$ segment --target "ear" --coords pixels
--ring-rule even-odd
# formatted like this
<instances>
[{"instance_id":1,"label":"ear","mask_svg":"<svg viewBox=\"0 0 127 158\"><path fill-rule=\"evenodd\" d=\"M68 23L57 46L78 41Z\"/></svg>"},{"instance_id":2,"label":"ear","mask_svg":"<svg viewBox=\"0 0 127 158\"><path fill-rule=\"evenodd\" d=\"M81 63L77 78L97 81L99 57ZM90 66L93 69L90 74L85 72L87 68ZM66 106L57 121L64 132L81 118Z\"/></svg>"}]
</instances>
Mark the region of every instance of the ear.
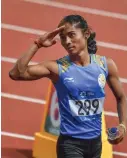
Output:
<instances>
[{"instance_id":1,"label":"ear","mask_svg":"<svg viewBox=\"0 0 127 158\"><path fill-rule=\"evenodd\" d=\"M87 40L90 36L90 31L91 30L87 29L84 34L84 35Z\"/></svg>"}]
</instances>

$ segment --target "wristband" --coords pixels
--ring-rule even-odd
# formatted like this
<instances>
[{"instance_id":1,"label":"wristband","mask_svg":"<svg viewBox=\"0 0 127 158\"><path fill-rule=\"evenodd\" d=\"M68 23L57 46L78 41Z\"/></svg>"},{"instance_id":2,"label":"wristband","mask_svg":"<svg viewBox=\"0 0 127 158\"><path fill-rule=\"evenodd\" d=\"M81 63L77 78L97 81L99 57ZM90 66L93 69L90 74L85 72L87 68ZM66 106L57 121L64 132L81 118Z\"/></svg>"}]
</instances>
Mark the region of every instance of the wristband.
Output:
<instances>
[{"instance_id":1,"label":"wristband","mask_svg":"<svg viewBox=\"0 0 127 158\"><path fill-rule=\"evenodd\" d=\"M36 44L38 48L41 48L41 43L40 45L38 40L37 38L34 42L34 44Z\"/></svg>"},{"instance_id":2,"label":"wristband","mask_svg":"<svg viewBox=\"0 0 127 158\"><path fill-rule=\"evenodd\" d=\"M118 125L124 128L124 132L126 133L126 126L125 125L121 123L121 124Z\"/></svg>"}]
</instances>

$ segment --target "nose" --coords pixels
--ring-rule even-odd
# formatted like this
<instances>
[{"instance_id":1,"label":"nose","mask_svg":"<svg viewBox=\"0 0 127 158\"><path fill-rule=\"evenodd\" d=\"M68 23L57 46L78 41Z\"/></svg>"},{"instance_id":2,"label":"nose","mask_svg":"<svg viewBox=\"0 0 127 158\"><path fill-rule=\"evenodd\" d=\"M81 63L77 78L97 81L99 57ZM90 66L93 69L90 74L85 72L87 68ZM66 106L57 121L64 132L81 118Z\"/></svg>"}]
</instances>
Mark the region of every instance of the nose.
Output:
<instances>
[{"instance_id":1,"label":"nose","mask_svg":"<svg viewBox=\"0 0 127 158\"><path fill-rule=\"evenodd\" d=\"M66 37L66 42L65 42L67 46L71 44L71 39L72 38Z\"/></svg>"}]
</instances>

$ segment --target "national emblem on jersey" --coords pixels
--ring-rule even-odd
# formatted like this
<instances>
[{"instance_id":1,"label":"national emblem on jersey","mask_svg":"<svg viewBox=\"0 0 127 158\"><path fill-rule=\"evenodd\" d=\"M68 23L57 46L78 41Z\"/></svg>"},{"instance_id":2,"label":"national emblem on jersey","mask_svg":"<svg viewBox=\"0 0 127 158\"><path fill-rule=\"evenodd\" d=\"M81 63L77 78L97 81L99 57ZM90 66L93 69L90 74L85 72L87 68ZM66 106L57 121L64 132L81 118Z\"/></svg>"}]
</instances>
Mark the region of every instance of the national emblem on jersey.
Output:
<instances>
[{"instance_id":1,"label":"national emblem on jersey","mask_svg":"<svg viewBox=\"0 0 127 158\"><path fill-rule=\"evenodd\" d=\"M104 88L106 83L106 79L104 74L100 74L98 77L98 82L100 87L103 88Z\"/></svg>"}]
</instances>

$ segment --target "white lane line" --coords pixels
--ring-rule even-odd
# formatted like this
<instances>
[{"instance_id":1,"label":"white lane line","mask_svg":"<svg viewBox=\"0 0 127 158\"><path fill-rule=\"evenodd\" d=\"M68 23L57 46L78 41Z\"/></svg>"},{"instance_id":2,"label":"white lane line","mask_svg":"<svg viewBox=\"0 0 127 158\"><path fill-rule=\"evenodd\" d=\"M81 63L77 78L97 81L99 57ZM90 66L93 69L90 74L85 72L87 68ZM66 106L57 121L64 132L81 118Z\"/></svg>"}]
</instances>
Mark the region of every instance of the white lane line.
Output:
<instances>
[{"instance_id":1,"label":"white lane line","mask_svg":"<svg viewBox=\"0 0 127 158\"><path fill-rule=\"evenodd\" d=\"M115 49L118 50L122 50L127 51L127 46L121 45L110 43L99 41L97 41L97 45L102 47Z\"/></svg>"},{"instance_id":2,"label":"white lane line","mask_svg":"<svg viewBox=\"0 0 127 158\"><path fill-rule=\"evenodd\" d=\"M17 59L16 58L4 57L2 55L1 60L2 61L12 63L16 63ZM120 78L121 82L123 83L127 83L127 79L125 78ZM38 63L36 62L31 62L28 64L32 64L33 65Z\"/></svg>"},{"instance_id":3,"label":"white lane line","mask_svg":"<svg viewBox=\"0 0 127 158\"><path fill-rule=\"evenodd\" d=\"M15 62L19 59L15 58L5 57L1 56L1 61L12 63L17 63ZM29 64L33 65L37 64L37 62L29 62Z\"/></svg>"},{"instance_id":4,"label":"white lane line","mask_svg":"<svg viewBox=\"0 0 127 158\"><path fill-rule=\"evenodd\" d=\"M10 30L17 31L25 33L36 34L37 35L41 35L47 32L45 31L44 31L37 29L28 28L20 26L8 24L2 23L1 25L1 29L2 28Z\"/></svg>"},{"instance_id":5,"label":"white lane line","mask_svg":"<svg viewBox=\"0 0 127 158\"><path fill-rule=\"evenodd\" d=\"M1 92L1 96L6 98L19 100L24 101L36 103L41 104L46 104L46 100L35 99L34 97L34 99L32 98L23 96L12 94ZM104 111L104 114L108 116L118 117L117 113Z\"/></svg>"},{"instance_id":6,"label":"white lane line","mask_svg":"<svg viewBox=\"0 0 127 158\"><path fill-rule=\"evenodd\" d=\"M113 154L116 155L124 157L127 157L127 153L120 152L114 151Z\"/></svg>"},{"instance_id":7,"label":"white lane line","mask_svg":"<svg viewBox=\"0 0 127 158\"><path fill-rule=\"evenodd\" d=\"M117 113L104 111L104 115L111 116L118 117L118 114Z\"/></svg>"},{"instance_id":8,"label":"white lane line","mask_svg":"<svg viewBox=\"0 0 127 158\"><path fill-rule=\"evenodd\" d=\"M32 28L28 28L15 25L8 24L2 23L1 26L4 30L5 29L16 31L27 33L39 35L43 35L42 34L46 33L46 31L33 29ZM102 41L97 41L98 46L108 48L120 50L127 51L127 46L123 45L116 44L104 42Z\"/></svg>"},{"instance_id":9,"label":"white lane line","mask_svg":"<svg viewBox=\"0 0 127 158\"><path fill-rule=\"evenodd\" d=\"M3 131L1 131L1 135L4 136L6 136L16 138L28 140L32 141L36 139L34 137L25 135L14 133ZM127 153L120 152L114 151L113 150L113 154L115 155L124 156L122 157L127 157Z\"/></svg>"},{"instance_id":10,"label":"white lane line","mask_svg":"<svg viewBox=\"0 0 127 158\"><path fill-rule=\"evenodd\" d=\"M7 98L15 99L18 100L30 102L40 104L44 104L47 102L45 100L37 99L24 96L23 96L12 94L1 92L1 96Z\"/></svg>"},{"instance_id":11,"label":"white lane line","mask_svg":"<svg viewBox=\"0 0 127 158\"><path fill-rule=\"evenodd\" d=\"M127 83L127 79L125 78L120 78L121 82L126 83Z\"/></svg>"},{"instance_id":12,"label":"white lane line","mask_svg":"<svg viewBox=\"0 0 127 158\"><path fill-rule=\"evenodd\" d=\"M71 10L74 11L82 12L96 15L104 16L108 17L121 19L126 20L127 20L127 15L125 14L123 14L112 12L102 10L94 9L86 7L82 7L75 5L68 4L59 2L52 1L42 0L25 0L23 1L34 3L46 5L58 8Z\"/></svg>"},{"instance_id":13,"label":"white lane line","mask_svg":"<svg viewBox=\"0 0 127 158\"><path fill-rule=\"evenodd\" d=\"M9 132L1 131L1 135L3 136L7 136L17 138L29 140L35 140L34 137L25 135L17 134L18 133L13 133Z\"/></svg>"}]
</instances>

